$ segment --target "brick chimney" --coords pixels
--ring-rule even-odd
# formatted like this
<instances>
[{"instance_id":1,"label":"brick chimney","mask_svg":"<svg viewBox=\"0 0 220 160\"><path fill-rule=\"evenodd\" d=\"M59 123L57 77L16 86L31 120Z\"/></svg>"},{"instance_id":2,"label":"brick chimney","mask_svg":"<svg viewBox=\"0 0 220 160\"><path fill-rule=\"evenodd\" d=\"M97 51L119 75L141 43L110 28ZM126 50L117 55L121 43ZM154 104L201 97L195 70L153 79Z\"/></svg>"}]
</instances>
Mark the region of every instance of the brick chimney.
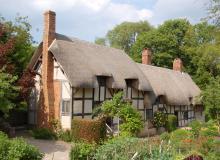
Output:
<instances>
[{"instance_id":1,"label":"brick chimney","mask_svg":"<svg viewBox=\"0 0 220 160\"><path fill-rule=\"evenodd\" d=\"M151 58L152 54L150 49L149 48L145 48L142 52L142 64L151 65Z\"/></svg>"},{"instance_id":2,"label":"brick chimney","mask_svg":"<svg viewBox=\"0 0 220 160\"><path fill-rule=\"evenodd\" d=\"M55 26L56 16L55 12L49 10L44 13L44 24L43 39L43 43L42 62L42 82L41 99L41 103L38 120L38 126L41 127L49 127L49 122L51 115L49 114L53 114L52 111L54 107L54 98L53 87L54 89L53 82L53 73L54 67L52 54L47 50L55 38Z\"/></svg>"},{"instance_id":3,"label":"brick chimney","mask_svg":"<svg viewBox=\"0 0 220 160\"><path fill-rule=\"evenodd\" d=\"M181 59L179 58L175 58L173 62L173 70L182 72L183 64Z\"/></svg>"}]
</instances>

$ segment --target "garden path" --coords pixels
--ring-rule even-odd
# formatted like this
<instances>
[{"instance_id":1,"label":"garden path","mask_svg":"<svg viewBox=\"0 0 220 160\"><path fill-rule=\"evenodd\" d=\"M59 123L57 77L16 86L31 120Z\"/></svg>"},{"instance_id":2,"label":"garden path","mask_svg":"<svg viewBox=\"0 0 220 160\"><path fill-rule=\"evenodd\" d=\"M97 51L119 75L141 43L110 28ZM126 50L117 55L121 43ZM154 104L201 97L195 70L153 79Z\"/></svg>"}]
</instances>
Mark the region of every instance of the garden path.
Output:
<instances>
[{"instance_id":1,"label":"garden path","mask_svg":"<svg viewBox=\"0 0 220 160\"><path fill-rule=\"evenodd\" d=\"M71 145L72 144L61 141L49 140L43 140L35 139L32 137L26 132L19 132L21 133L17 133L17 137L23 137L27 142L27 143L31 144L35 146L43 153L44 153L44 157L43 160L69 160L69 154L71 149Z\"/></svg>"}]
</instances>

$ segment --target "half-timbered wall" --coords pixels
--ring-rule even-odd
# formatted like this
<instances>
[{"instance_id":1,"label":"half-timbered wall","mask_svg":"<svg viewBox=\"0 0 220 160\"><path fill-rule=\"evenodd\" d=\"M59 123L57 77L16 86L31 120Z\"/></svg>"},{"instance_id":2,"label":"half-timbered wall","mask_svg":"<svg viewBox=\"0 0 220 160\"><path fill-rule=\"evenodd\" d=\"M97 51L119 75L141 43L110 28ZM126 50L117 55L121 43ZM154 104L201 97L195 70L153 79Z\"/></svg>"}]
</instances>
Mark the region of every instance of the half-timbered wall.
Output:
<instances>
[{"instance_id":1,"label":"half-timbered wall","mask_svg":"<svg viewBox=\"0 0 220 160\"><path fill-rule=\"evenodd\" d=\"M178 122L178 126L183 127L181 126L185 126L193 120L195 119L195 113L192 105L189 106L185 105L177 105L179 106L172 105L168 106L168 105L166 106L167 114L173 114L177 116Z\"/></svg>"},{"instance_id":2,"label":"half-timbered wall","mask_svg":"<svg viewBox=\"0 0 220 160\"><path fill-rule=\"evenodd\" d=\"M92 118L92 112L95 107L101 104L104 100L113 98L112 97L112 93L111 89L107 88L106 85L106 77L100 76L97 77L98 83L98 87L94 88L74 88L73 91L73 104L72 108L73 112L72 113L72 117L83 118Z\"/></svg>"},{"instance_id":3,"label":"half-timbered wall","mask_svg":"<svg viewBox=\"0 0 220 160\"><path fill-rule=\"evenodd\" d=\"M144 93L132 87L132 80L128 80L126 81L127 85L126 89L125 94L126 99L130 99L132 103L132 104L141 114L144 121L146 118L145 114L144 99Z\"/></svg>"},{"instance_id":4,"label":"half-timbered wall","mask_svg":"<svg viewBox=\"0 0 220 160\"><path fill-rule=\"evenodd\" d=\"M188 105L166 105L161 99L161 97L159 97L155 102L155 103L146 107L146 119L153 119L153 116L156 111L162 111L167 114L172 114L177 116L177 121L178 119L177 126L183 127L181 126L185 126L193 120L195 119L195 113L192 105L186 106Z\"/></svg>"}]
</instances>

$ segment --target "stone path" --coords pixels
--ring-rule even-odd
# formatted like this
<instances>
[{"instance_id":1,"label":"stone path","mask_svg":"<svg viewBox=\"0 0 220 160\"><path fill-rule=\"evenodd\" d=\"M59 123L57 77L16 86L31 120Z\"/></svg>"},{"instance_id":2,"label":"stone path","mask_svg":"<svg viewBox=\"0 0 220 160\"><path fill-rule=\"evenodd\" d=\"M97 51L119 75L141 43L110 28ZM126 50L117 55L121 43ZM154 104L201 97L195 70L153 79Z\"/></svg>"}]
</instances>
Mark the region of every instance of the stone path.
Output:
<instances>
[{"instance_id":1,"label":"stone path","mask_svg":"<svg viewBox=\"0 0 220 160\"><path fill-rule=\"evenodd\" d=\"M39 140L29 137L31 138L25 138L28 143L33 145L37 147L41 152L45 154L43 160L69 160L69 153L71 148L71 144L62 141L44 140Z\"/></svg>"}]
</instances>

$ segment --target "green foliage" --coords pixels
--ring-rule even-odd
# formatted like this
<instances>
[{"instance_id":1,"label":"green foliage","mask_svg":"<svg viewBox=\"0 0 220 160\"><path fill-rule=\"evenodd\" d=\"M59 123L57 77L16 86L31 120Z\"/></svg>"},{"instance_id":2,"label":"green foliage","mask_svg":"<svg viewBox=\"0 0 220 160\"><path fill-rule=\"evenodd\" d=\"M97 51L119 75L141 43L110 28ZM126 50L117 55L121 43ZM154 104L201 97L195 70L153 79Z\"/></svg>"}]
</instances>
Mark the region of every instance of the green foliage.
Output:
<instances>
[{"instance_id":1,"label":"green foliage","mask_svg":"<svg viewBox=\"0 0 220 160\"><path fill-rule=\"evenodd\" d=\"M58 138L66 142L70 142L74 140L74 135L73 137L72 131L68 130L64 130L66 131L62 130L60 131L59 132L57 136Z\"/></svg>"},{"instance_id":2,"label":"green foliage","mask_svg":"<svg viewBox=\"0 0 220 160\"><path fill-rule=\"evenodd\" d=\"M96 43L101 44L106 44L106 42L108 42L110 46L111 47L112 47L124 50L129 55L131 46L134 44L138 35L143 32L147 32L151 30L152 30L153 27L146 21L140 21L138 22L124 22L114 27L112 30L108 31L108 32L105 38L100 38L96 39Z\"/></svg>"},{"instance_id":3,"label":"green foliage","mask_svg":"<svg viewBox=\"0 0 220 160\"><path fill-rule=\"evenodd\" d=\"M104 38L96 38L95 41L96 44L106 46L106 39Z\"/></svg>"},{"instance_id":4,"label":"green foliage","mask_svg":"<svg viewBox=\"0 0 220 160\"><path fill-rule=\"evenodd\" d=\"M104 101L99 109L98 108L99 117L119 117L122 122L120 125L120 134L123 135L128 135L132 136L137 134L143 126L143 122L140 113L136 110L134 108L130 103L123 100L123 94L124 93L120 92L116 94L115 94L111 100Z\"/></svg>"},{"instance_id":5,"label":"green foliage","mask_svg":"<svg viewBox=\"0 0 220 160\"><path fill-rule=\"evenodd\" d=\"M0 111L4 113L6 116L10 109L12 109L15 105L15 103L13 102L18 95L19 88L15 86L14 85L15 82L17 78L16 76L12 76L11 74L6 73L2 70L0 70Z\"/></svg>"},{"instance_id":6,"label":"green foliage","mask_svg":"<svg viewBox=\"0 0 220 160\"><path fill-rule=\"evenodd\" d=\"M41 160L43 156L42 155L37 148L34 147L28 144L22 139L17 138L12 140L11 139L11 143L9 148L8 155L9 159L13 159L26 160Z\"/></svg>"},{"instance_id":7,"label":"green foliage","mask_svg":"<svg viewBox=\"0 0 220 160\"><path fill-rule=\"evenodd\" d=\"M203 125L203 126L200 133L201 136L210 137L219 136L218 127L216 122L211 120L207 122Z\"/></svg>"},{"instance_id":8,"label":"green foliage","mask_svg":"<svg viewBox=\"0 0 220 160\"><path fill-rule=\"evenodd\" d=\"M0 132L0 159L3 160L40 160L44 157L43 156L39 151L38 149L26 143L23 139L19 138L11 139L13 140L8 139L8 138L4 133Z\"/></svg>"},{"instance_id":9,"label":"green foliage","mask_svg":"<svg viewBox=\"0 0 220 160\"><path fill-rule=\"evenodd\" d=\"M160 135L160 139L168 142L170 139L170 134L167 132L165 132Z\"/></svg>"},{"instance_id":10,"label":"green foliage","mask_svg":"<svg viewBox=\"0 0 220 160\"><path fill-rule=\"evenodd\" d=\"M39 139L56 139L56 134L51 130L47 128L35 128L37 129L33 129L31 133L34 138Z\"/></svg>"},{"instance_id":11,"label":"green foliage","mask_svg":"<svg viewBox=\"0 0 220 160\"><path fill-rule=\"evenodd\" d=\"M92 159L93 155L95 151L96 146L95 144L85 143L74 143L71 150L70 155L70 160L85 160Z\"/></svg>"},{"instance_id":12,"label":"green foliage","mask_svg":"<svg viewBox=\"0 0 220 160\"><path fill-rule=\"evenodd\" d=\"M99 143L105 139L106 137L106 128L105 123L103 120L103 119L96 120L82 119L78 119L76 118L72 120L72 134L75 140L85 141L88 142L92 143L94 142Z\"/></svg>"},{"instance_id":13,"label":"green foliage","mask_svg":"<svg viewBox=\"0 0 220 160\"><path fill-rule=\"evenodd\" d=\"M189 124L189 127L191 127L191 131L193 135L195 138L199 137L202 126L202 123L200 121L194 120Z\"/></svg>"},{"instance_id":14,"label":"green foliage","mask_svg":"<svg viewBox=\"0 0 220 160\"><path fill-rule=\"evenodd\" d=\"M176 130L177 126L177 117L174 115L168 115L166 125L166 130L167 128L168 132L172 132L172 131Z\"/></svg>"},{"instance_id":15,"label":"green foliage","mask_svg":"<svg viewBox=\"0 0 220 160\"><path fill-rule=\"evenodd\" d=\"M115 160L120 159L122 160L131 159L131 158L135 153L138 145L140 148L139 144L141 141L137 138L132 138L118 137L116 138L111 139L97 149L95 155L94 154L94 159L99 160L108 160L110 159ZM142 146L143 148L145 147L143 146Z\"/></svg>"},{"instance_id":16,"label":"green foliage","mask_svg":"<svg viewBox=\"0 0 220 160\"><path fill-rule=\"evenodd\" d=\"M220 77L215 78L217 79L212 79L211 83L206 88L202 93L202 100L205 106L205 110L208 115L211 119L216 120L218 124L218 127L220 127Z\"/></svg>"},{"instance_id":17,"label":"green foliage","mask_svg":"<svg viewBox=\"0 0 220 160\"><path fill-rule=\"evenodd\" d=\"M0 24L3 24L7 32L2 37L1 35L0 40L1 42L1 38L5 40L7 40L11 38L13 38L13 49L7 56L7 61L8 63L13 65L14 67L13 75L18 75L20 79L20 77L29 61L33 53L34 49L34 48L32 45L33 42L32 37L30 32L31 26L28 21L26 17L17 16L14 21L7 21L2 18L0 18Z\"/></svg>"},{"instance_id":18,"label":"green foliage","mask_svg":"<svg viewBox=\"0 0 220 160\"><path fill-rule=\"evenodd\" d=\"M136 61L141 62L141 54L143 49L146 48L151 48L154 54L153 59L153 64L157 66L168 67L169 69L172 65L172 63L173 59L177 57L181 58L184 62L188 57L184 52L184 50L182 49L186 42L185 41L185 36L188 30L191 26L189 22L185 19L178 19L174 20L170 20L166 21L162 25L158 27L158 29L143 33L138 36L136 43L132 46L131 53L132 56Z\"/></svg>"},{"instance_id":19,"label":"green foliage","mask_svg":"<svg viewBox=\"0 0 220 160\"><path fill-rule=\"evenodd\" d=\"M190 131L182 129L178 129L176 130L171 133L170 140L173 146L174 144L175 148L177 148L181 150L186 150L189 146L187 145L191 145L189 143L185 143L186 140L186 142L191 141L192 135Z\"/></svg>"},{"instance_id":20,"label":"green foliage","mask_svg":"<svg viewBox=\"0 0 220 160\"><path fill-rule=\"evenodd\" d=\"M97 160L110 160L108 159L115 160L125 160L132 159L132 158L136 153L136 159L144 159L159 160L157 159L164 160L168 160L173 158L172 152L168 146L161 143L162 144L157 144L152 141L153 142L148 141L147 139L131 138L122 137L118 137L112 139L108 141L103 145L97 148L96 152L93 158Z\"/></svg>"},{"instance_id":21,"label":"green foliage","mask_svg":"<svg viewBox=\"0 0 220 160\"><path fill-rule=\"evenodd\" d=\"M163 127L166 125L167 117L165 113L160 111L158 111L154 113L153 122L153 124L156 128Z\"/></svg>"},{"instance_id":22,"label":"green foliage","mask_svg":"<svg viewBox=\"0 0 220 160\"><path fill-rule=\"evenodd\" d=\"M3 160L7 160L8 159L7 156L10 143L10 142L7 135L0 131L0 159Z\"/></svg>"}]
</instances>

